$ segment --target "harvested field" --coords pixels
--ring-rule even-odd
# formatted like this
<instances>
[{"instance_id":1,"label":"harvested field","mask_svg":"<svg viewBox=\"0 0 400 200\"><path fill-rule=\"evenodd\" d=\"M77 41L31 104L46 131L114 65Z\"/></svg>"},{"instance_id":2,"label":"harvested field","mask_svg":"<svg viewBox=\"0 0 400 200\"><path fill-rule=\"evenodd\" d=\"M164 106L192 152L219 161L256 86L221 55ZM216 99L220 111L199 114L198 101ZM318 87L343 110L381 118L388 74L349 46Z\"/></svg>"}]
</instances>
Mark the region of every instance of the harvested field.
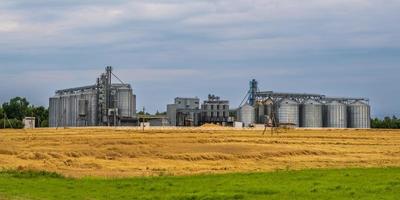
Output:
<instances>
[{"instance_id":1,"label":"harvested field","mask_svg":"<svg viewBox=\"0 0 400 200\"><path fill-rule=\"evenodd\" d=\"M95 128L91 129L58 129L14 130L0 130L0 168L11 169L28 169L54 171L71 177L94 176L110 177L182 175L210 173L251 172L316 168L375 167L400 166L400 131L390 130L289 130L276 136L262 135L262 130L238 130L218 128L174 129L158 129L142 131L134 129L120 129Z\"/></svg>"}]
</instances>

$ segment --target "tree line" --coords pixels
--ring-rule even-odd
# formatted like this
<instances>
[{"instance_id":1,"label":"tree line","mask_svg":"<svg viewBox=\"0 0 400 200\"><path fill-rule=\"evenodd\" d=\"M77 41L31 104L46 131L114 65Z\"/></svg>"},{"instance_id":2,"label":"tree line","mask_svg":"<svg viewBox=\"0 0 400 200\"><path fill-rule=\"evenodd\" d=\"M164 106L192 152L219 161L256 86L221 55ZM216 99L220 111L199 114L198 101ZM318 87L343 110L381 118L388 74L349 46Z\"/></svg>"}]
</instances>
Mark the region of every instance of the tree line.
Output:
<instances>
[{"instance_id":1,"label":"tree line","mask_svg":"<svg viewBox=\"0 0 400 200\"><path fill-rule=\"evenodd\" d=\"M26 117L35 117L35 127L48 127L49 114L48 109L42 106L35 106L30 104L26 98L20 97L16 97L7 102L3 103L0 108L0 128L23 128L22 120Z\"/></svg>"},{"instance_id":2,"label":"tree line","mask_svg":"<svg viewBox=\"0 0 400 200\"><path fill-rule=\"evenodd\" d=\"M400 119L399 119L395 116L391 117L386 117L383 119L381 119L375 118L371 120L371 128L376 128L393 129L400 129Z\"/></svg>"}]
</instances>

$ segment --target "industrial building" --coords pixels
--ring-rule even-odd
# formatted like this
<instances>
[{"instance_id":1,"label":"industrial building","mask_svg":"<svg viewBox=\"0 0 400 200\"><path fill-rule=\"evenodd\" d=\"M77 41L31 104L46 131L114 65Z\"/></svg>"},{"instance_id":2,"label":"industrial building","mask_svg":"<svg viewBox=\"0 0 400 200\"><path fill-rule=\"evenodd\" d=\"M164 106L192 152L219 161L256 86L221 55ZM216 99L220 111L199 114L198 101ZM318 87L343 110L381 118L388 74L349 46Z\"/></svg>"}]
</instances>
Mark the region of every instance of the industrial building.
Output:
<instances>
[{"instance_id":1,"label":"industrial building","mask_svg":"<svg viewBox=\"0 0 400 200\"><path fill-rule=\"evenodd\" d=\"M220 97L213 95L208 95L208 100L204 101L201 107L202 109L201 124L209 123L213 123L224 124L228 122L229 116L229 101L227 100L221 100Z\"/></svg>"},{"instance_id":2,"label":"industrial building","mask_svg":"<svg viewBox=\"0 0 400 200\"><path fill-rule=\"evenodd\" d=\"M260 91L256 80L250 81L250 88L247 94L247 102L237 110L238 120L242 122L246 125L255 124L267 124L273 126L278 126L284 124L288 124L295 127L316 128L324 127L333 128L370 128L370 112L369 99L365 98L341 97L329 97L319 94L293 93L278 93L271 91Z\"/></svg>"},{"instance_id":3,"label":"industrial building","mask_svg":"<svg viewBox=\"0 0 400 200\"><path fill-rule=\"evenodd\" d=\"M176 97L174 103L175 104L171 104L167 105L167 117L169 121L171 126L196 126L200 125L201 110L200 109L200 99L196 97L192 98Z\"/></svg>"},{"instance_id":4,"label":"industrial building","mask_svg":"<svg viewBox=\"0 0 400 200\"><path fill-rule=\"evenodd\" d=\"M194 98L187 98L179 97L175 98L174 104L167 105L167 117L169 120L171 126L198 126L207 123L214 123L223 124L228 122L229 116L229 101L225 100L221 100L220 97L213 95L209 95L207 100L204 101L200 108L200 99L196 97Z\"/></svg>"},{"instance_id":5,"label":"industrial building","mask_svg":"<svg viewBox=\"0 0 400 200\"><path fill-rule=\"evenodd\" d=\"M154 126L198 126L208 123L220 124L226 126L240 124L246 127L251 127L258 124L269 126L288 126L310 128L319 128L323 127L334 128L370 128L370 117L371 111L368 98L340 97L330 97L319 94L297 93L287 93L268 91L260 91L257 81L253 79L245 98L238 109L230 110L229 101L214 95L208 95L208 99L200 105L200 99L196 97L189 98L185 97L176 97L173 104L167 105L167 115L146 119ZM123 83L112 71L112 67L108 66L97 80L96 84L87 86L57 90L54 96L49 99L49 127L107 126L138 126L138 119L136 112L136 97L133 92L131 85ZM120 82L112 83L113 76Z\"/></svg>"},{"instance_id":6,"label":"industrial building","mask_svg":"<svg viewBox=\"0 0 400 200\"><path fill-rule=\"evenodd\" d=\"M133 125L137 125L136 112L136 97L133 93L131 85L123 83L112 71L112 67L108 66L105 73L104 73L97 79L97 83L93 85L66 89L56 91L54 96L49 99L49 127L68 127L91 126L110 126ZM112 77L118 79L120 83L112 83Z\"/></svg>"}]
</instances>

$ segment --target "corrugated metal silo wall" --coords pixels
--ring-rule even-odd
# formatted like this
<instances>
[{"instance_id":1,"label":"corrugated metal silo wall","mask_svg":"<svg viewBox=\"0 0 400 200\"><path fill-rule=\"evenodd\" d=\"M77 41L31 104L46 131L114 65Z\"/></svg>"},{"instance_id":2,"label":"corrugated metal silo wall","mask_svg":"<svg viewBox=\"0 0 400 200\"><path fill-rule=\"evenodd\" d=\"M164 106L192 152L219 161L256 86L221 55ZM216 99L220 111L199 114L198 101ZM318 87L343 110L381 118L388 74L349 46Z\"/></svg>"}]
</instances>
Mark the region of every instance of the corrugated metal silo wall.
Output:
<instances>
[{"instance_id":1,"label":"corrugated metal silo wall","mask_svg":"<svg viewBox=\"0 0 400 200\"><path fill-rule=\"evenodd\" d=\"M256 121L258 123L263 123L261 124L265 123L265 105L261 104L257 104L255 109Z\"/></svg>"},{"instance_id":2,"label":"corrugated metal silo wall","mask_svg":"<svg viewBox=\"0 0 400 200\"><path fill-rule=\"evenodd\" d=\"M347 106L344 104L337 102L333 102L325 104L324 109L324 125L325 127L334 128L347 128Z\"/></svg>"},{"instance_id":3,"label":"corrugated metal silo wall","mask_svg":"<svg viewBox=\"0 0 400 200\"><path fill-rule=\"evenodd\" d=\"M136 111L136 95L133 94L132 96L131 107L134 115L135 117Z\"/></svg>"},{"instance_id":4,"label":"corrugated metal silo wall","mask_svg":"<svg viewBox=\"0 0 400 200\"><path fill-rule=\"evenodd\" d=\"M57 127L57 122L59 111L59 99L54 97L51 97L49 100L49 127Z\"/></svg>"},{"instance_id":5,"label":"corrugated metal silo wall","mask_svg":"<svg viewBox=\"0 0 400 200\"><path fill-rule=\"evenodd\" d=\"M249 105L244 105L239 109L240 115L240 120L246 125L244 126L249 126L250 124L254 124L255 120L255 111L254 107L253 107Z\"/></svg>"},{"instance_id":6,"label":"corrugated metal silo wall","mask_svg":"<svg viewBox=\"0 0 400 200\"><path fill-rule=\"evenodd\" d=\"M297 128L299 125L299 104L296 102L292 100L285 99L281 101L280 101L277 106L278 106L277 110L278 120L279 123L293 123Z\"/></svg>"},{"instance_id":7,"label":"corrugated metal silo wall","mask_svg":"<svg viewBox=\"0 0 400 200\"><path fill-rule=\"evenodd\" d=\"M87 102L86 109L86 116L81 118L79 118L79 112L77 117L76 115L77 126L94 126L96 125L97 117L97 96L95 91L88 91L86 92L85 92L77 94L78 102L80 101L78 100L84 100ZM80 109L78 105L78 110L82 109L81 108Z\"/></svg>"},{"instance_id":8,"label":"corrugated metal silo wall","mask_svg":"<svg viewBox=\"0 0 400 200\"><path fill-rule=\"evenodd\" d=\"M135 110L135 105L134 107L135 100L134 96L132 93L132 89L128 88L119 88L117 94L118 101L118 105L119 113L121 117L131 118L134 116Z\"/></svg>"},{"instance_id":9,"label":"corrugated metal silo wall","mask_svg":"<svg viewBox=\"0 0 400 200\"><path fill-rule=\"evenodd\" d=\"M98 107L97 102L97 92L94 91L88 94L89 104L90 112L89 110L90 115L88 121L88 125L93 126L99 125L97 123L97 112Z\"/></svg>"},{"instance_id":10,"label":"corrugated metal silo wall","mask_svg":"<svg viewBox=\"0 0 400 200\"><path fill-rule=\"evenodd\" d=\"M62 127L67 126L65 127L88 126L92 126L96 125L97 113L97 97L95 91L91 91L87 92L78 93L70 94L65 94L58 96L50 98L49 113L49 127ZM87 100L87 116L84 118L79 118L79 100Z\"/></svg>"},{"instance_id":11,"label":"corrugated metal silo wall","mask_svg":"<svg viewBox=\"0 0 400 200\"><path fill-rule=\"evenodd\" d=\"M315 102L305 101L300 107L300 117L301 127L308 127L310 128L315 127L313 128L323 127L323 106L319 102L313 101Z\"/></svg>"},{"instance_id":12,"label":"corrugated metal silo wall","mask_svg":"<svg viewBox=\"0 0 400 200\"><path fill-rule=\"evenodd\" d=\"M370 106L366 104L359 102L358 102L348 105L347 109L348 113L348 124L349 128L369 128L371 127L370 122L371 124L370 113Z\"/></svg>"}]
</instances>

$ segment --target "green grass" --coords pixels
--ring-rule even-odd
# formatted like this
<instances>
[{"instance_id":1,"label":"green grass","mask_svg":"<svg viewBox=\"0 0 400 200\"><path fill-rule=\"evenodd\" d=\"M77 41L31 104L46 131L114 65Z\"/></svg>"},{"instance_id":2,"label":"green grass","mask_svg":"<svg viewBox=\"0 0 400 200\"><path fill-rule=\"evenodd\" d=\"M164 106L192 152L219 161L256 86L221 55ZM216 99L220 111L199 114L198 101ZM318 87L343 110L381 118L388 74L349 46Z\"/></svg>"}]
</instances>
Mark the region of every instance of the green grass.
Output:
<instances>
[{"instance_id":1,"label":"green grass","mask_svg":"<svg viewBox=\"0 0 400 200\"><path fill-rule=\"evenodd\" d=\"M348 199L400 199L400 168L384 168L380 169L359 169L325 170L285 171L266 173L242 174L210 175L175 177L138 178L124 179L99 179L95 178L73 179L65 178L55 173L6 171L0 172L0 199L23 199L52 199L56 200L71 199L166 199L182 200L213 199L227 200L232 199Z\"/></svg>"}]
</instances>

